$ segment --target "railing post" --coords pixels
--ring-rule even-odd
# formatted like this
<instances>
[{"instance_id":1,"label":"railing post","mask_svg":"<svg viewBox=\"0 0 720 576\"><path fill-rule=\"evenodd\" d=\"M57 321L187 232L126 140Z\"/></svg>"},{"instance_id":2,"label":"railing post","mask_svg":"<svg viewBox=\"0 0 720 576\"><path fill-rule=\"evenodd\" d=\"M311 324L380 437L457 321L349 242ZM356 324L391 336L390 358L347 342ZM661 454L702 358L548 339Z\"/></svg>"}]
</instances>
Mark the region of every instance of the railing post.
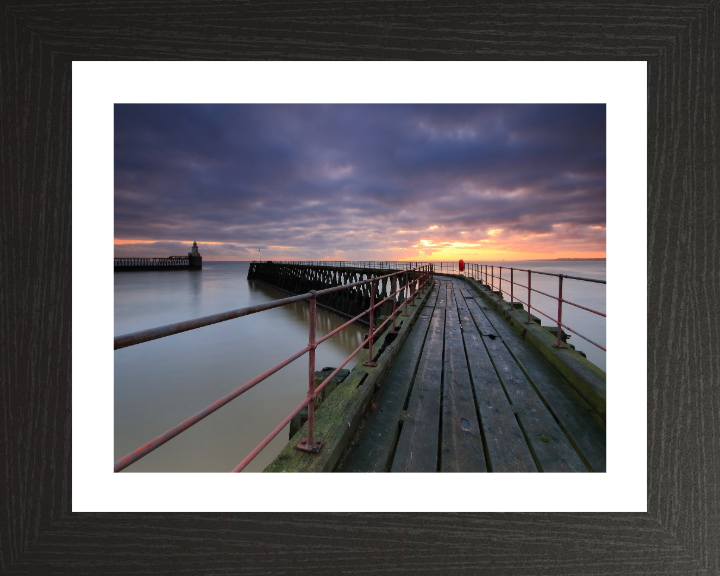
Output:
<instances>
[{"instance_id":1,"label":"railing post","mask_svg":"<svg viewBox=\"0 0 720 576\"><path fill-rule=\"evenodd\" d=\"M503 297L502 286L502 268L500 265L499 270L499 283L500 299L504 298Z\"/></svg>"},{"instance_id":2,"label":"railing post","mask_svg":"<svg viewBox=\"0 0 720 576\"><path fill-rule=\"evenodd\" d=\"M411 305L415 306L415 293L417 292L418 282L416 276L413 280L413 285L415 288L415 290L414 291L411 287L412 296L412 300Z\"/></svg>"},{"instance_id":3,"label":"railing post","mask_svg":"<svg viewBox=\"0 0 720 576\"><path fill-rule=\"evenodd\" d=\"M396 316L397 296L396 292L397 288L396 276L392 276L391 281L391 292L393 295L393 309L392 313L393 317L392 326L392 332L393 334L397 333L396 324Z\"/></svg>"},{"instance_id":4,"label":"railing post","mask_svg":"<svg viewBox=\"0 0 720 576\"><path fill-rule=\"evenodd\" d=\"M558 326L557 343L552 345L553 347L558 348L567 348L567 346L563 345L561 340L562 330L562 298L563 276L561 273L559 276L559 285L558 308Z\"/></svg>"},{"instance_id":5,"label":"railing post","mask_svg":"<svg viewBox=\"0 0 720 576\"><path fill-rule=\"evenodd\" d=\"M370 298L370 307L369 330L369 353L368 360L363 363L364 366L375 367L377 363L373 361L373 350L374 328L374 313L375 291L375 279L373 278L370 284L371 289Z\"/></svg>"},{"instance_id":6,"label":"railing post","mask_svg":"<svg viewBox=\"0 0 720 576\"><path fill-rule=\"evenodd\" d=\"M405 310L404 317L408 317L409 316L408 311L408 306L409 292L406 292L405 303ZM405 284L404 291L407 291L409 287L408 271L406 269L405 274L405 278L406 282Z\"/></svg>"},{"instance_id":7,"label":"railing post","mask_svg":"<svg viewBox=\"0 0 720 576\"><path fill-rule=\"evenodd\" d=\"M317 347L316 340L316 310L317 296L315 290L311 291L312 297L309 301L309 361L308 374L309 378L307 398L308 398L308 437L302 438L296 448L300 450L312 453L318 453L323 445L322 441L314 439L314 413L316 393L315 392L315 351Z\"/></svg>"},{"instance_id":8,"label":"railing post","mask_svg":"<svg viewBox=\"0 0 720 576\"><path fill-rule=\"evenodd\" d=\"M515 269L511 268L511 295L510 293L511 299L510 306L510 310L513 310L514 308L513 304L514 300L514 270Z\"/></svg>"},{"instance_id":9,"label":"railing post","mask_svg":"<svg viewBox=\"0 0 720 576\"><path fill-rule=\"evenodd\" d=\"M528 317L526 321L523 323L527 324L531 324L533 323L531 319L531 272L532 271L528 270L528 299L527 303L528 307Z\"/></svg>"}]
</instances>

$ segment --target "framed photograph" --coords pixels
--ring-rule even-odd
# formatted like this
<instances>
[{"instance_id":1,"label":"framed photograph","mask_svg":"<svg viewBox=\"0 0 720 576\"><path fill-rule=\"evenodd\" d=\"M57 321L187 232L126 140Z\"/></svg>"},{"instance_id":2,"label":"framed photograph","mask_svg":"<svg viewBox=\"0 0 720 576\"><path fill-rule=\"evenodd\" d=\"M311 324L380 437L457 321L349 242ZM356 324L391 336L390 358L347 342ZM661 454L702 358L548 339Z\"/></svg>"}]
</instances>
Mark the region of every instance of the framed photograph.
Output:
<instances>
[{"instance_id":1,"label":"framed photograph","mask_svg":"<svg viewBox=\"0 0 720 576\"><path fill-rule=\"evenodd\" d=\"M628 573L709 574L720 569L718 506L714 478L720 470L712 291L706 283L719 274L712 249L716 220L718 121L716 117L717 4L627 6L538 6L448 7L441 15L425 4L410 11L354 7L321 15L295 6L270 15L260 6L217 6L200 17L188 4L175 8L170 20L163 7L152 3L136 13L116 6L51 8L4 5L0 12L0 73L2 77L2 188L9 193L1 229L8 255L3 293L2 426L5 469L0 511L0 571L10 573L267 573L291 571L337 573L388 571L524 574ZM114 105L132 103L257 103L450 102L449 88L456 88L457 102L590 102L606 104L608 123L608 290L608 339L622 361L608 359L608 405L618 408L608 420L608 468L603 474L484 475L499 480L478 482L476 475L423 475L114 474L112 470L112 325L113 161ZM236 62L285 59L446 60L441 62ZM609 164L626 160L630 168L613 173Z\"/></svg>"}]
</instances>

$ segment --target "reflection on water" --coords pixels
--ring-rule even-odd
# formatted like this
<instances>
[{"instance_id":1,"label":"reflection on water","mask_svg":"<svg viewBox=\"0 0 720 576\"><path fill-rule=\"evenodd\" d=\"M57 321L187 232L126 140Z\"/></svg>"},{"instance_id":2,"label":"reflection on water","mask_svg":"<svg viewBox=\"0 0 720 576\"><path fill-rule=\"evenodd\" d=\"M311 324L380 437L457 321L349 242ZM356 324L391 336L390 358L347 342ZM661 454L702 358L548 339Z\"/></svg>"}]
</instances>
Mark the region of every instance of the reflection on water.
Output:
<instances>
[{"instance_id":1,"label":"reflection on water","mask_svg":"<svg viewBox=\"0 0 720 576\"><path fill-rule=\"evenodd\" d=\"M308 340L308 304L301 302L114 352L115 461L303 348ZM226 472L233 469L303 398L307 389L307 356L303 356L191 428L128 468L127 472L158 471L201 471ZM287 295L268 286L247 280L248 262L206 262L202 271L161 271L115 274L115 336L127 333L282 298ZM362 328L353 324L317 348L316 368L339 365L362 341ZM248 466L247 471L261 471L288 442L287 428ZM317 309L317 337L326 334L344 323L344 319Z\"/></svg>"},{"instance_id":2,"label":"reflection on water","mask_svg":"<svg viewBox=\"0 0 720 576\"><path fill-rule=\"evenodd\" d=\"M324 312L316 315L316 338L322 337L349 320L347 318L343 318L317 307L318 312ZM351 352L362 343L361 331L365 329L361 326L352 326L356 329L344 329L330 339ZM288 320L296 324L300 330L309 330L309 306L305 303L296 303L285 307L289 311ZM291 296L288 294L280 291L262 282L250 280L247 285L251 292L257 292L268 301Z\"/></svg>"}]
</instances>

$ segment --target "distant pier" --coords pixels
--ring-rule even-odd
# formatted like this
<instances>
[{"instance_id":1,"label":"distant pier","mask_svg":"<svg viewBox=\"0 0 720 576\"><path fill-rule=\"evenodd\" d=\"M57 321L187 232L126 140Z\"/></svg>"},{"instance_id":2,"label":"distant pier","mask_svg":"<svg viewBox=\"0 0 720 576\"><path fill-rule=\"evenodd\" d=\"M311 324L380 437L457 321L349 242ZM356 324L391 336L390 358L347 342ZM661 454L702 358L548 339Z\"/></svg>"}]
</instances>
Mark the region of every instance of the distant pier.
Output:
<instances>
[{"instance_id":1,"label":"distant pier","mask_svg":"<svg viewBox=\"0 0 720 576\"><path fill-rule=\"evenodd\" d=\"M145 271L162 270L160 271L179 270L202 270L202 257L198 249L197 242L193 242L193 246L191 252L186 256L172 256L165 258L114 258L114 272L120 272Z\"/></svg>"},{"instance_id":2,"label":"distant pier","mask_svg":"<svg viewBox=\"0 0 720 576\"><path fill-rule=\"evenodd\" d=\"M247 278L263 282L291 295L302 294L312 290L322 290L343 285L354 284L366 279L382 276L392 271L386 267L382 267L375 263L368 263L368 267L324 266L302 265L268 261L266 262L251 262ZM317 306L342 317L352 318L370 307L370 286L361 285L318 298ZM391 284L387 281L378 284L376 296L380 300L387 298ZM379 307L376 317L386 318L392 311L392 302L387 302ZM364 327L368 327L368 318L362 318L355 321ZM401 294L398 299L399 306L404 302Z\"/></svg>"}]
</instances>

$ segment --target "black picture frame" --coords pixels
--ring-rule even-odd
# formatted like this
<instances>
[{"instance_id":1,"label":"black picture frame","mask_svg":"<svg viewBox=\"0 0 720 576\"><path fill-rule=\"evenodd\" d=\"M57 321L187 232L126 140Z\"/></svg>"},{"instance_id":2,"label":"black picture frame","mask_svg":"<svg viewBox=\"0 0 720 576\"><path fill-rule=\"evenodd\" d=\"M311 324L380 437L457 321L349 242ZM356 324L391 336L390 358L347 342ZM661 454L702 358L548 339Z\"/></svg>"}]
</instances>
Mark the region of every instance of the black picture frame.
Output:
<instances>
[{"instance_id":1,"label":"black picture frame","mask_svg":"<svg viewBox=\"0 0 720 576\"><path fill-rule=\"evenodd\" d=\"M120 574L371 573L376 572L558 575L571 574L716 574L720 572L720 365L717 324L720 262L717 226L720 164L720 18L717 1L690 2L518 3L343 2L307 3L162 2L28 3L12 0L0 4L0 186L4 200L0 218L3 270L0 276L0 451L0 574ZM622 321L648 325L648 513L408 514L131 514L71 513L72 204L71 69L73 60L154 60L423 59L450 60L642 60L648 67L648 315ZM622 387L622 374L610 374L610 380ZM347 497L373 499L372 492Z\"/></svg>"}]
</instances>

